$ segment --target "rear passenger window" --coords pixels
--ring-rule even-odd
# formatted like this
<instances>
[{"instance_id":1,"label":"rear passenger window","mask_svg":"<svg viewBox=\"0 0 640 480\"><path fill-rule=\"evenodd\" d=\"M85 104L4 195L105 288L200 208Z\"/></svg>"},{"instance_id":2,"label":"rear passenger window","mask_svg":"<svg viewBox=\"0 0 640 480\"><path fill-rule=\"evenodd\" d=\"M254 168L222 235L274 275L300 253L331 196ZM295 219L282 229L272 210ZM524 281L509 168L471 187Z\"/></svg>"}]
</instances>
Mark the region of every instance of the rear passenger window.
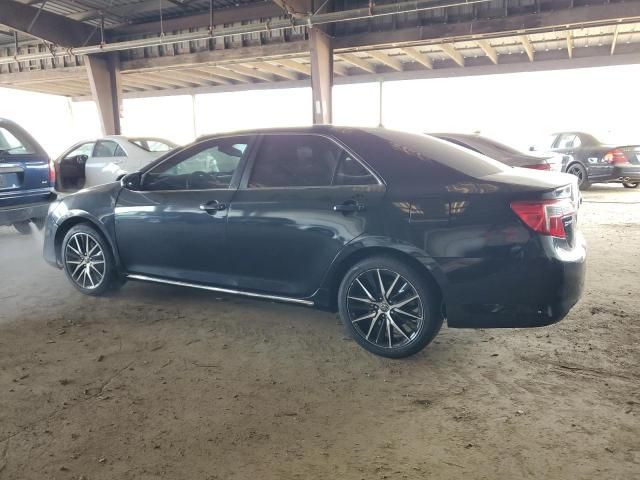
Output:
<instances>
[{"instance_id":1,"label":"rear passenger window","mask_svg":"<svg viewBox=\"0 0 640 480\"><path fill-rule=\"evenodd\" d=\"M343 150L334 142L324 137L316 135L266 135L263 140L254 165L248 185L249 188L289 187L308 186L330 186Z\"/></svg>"},{"instance_id":2,"label":"rear passenger window","mask_svg":"<svg viewBox=\"0 0 640 480\"><path fill-rule=\"evenodd\" d=\"M100 141L96 144L93 155L95 157L110 157L119 156L116 153L120 146L115 142L111 141Z\"/></svg>"},{"instance_id":3,"label":"rear passenger window","mask_svg":"<svg viewBox=\"0 0 640 480\"><path fill-rule=\"evenodd\" d=\"M355 159L346 151L342 151L341 159L332 184L341 186L352 185L368 185L377 184L377 180L359 161Z\"/></svg>"}]
</instances>

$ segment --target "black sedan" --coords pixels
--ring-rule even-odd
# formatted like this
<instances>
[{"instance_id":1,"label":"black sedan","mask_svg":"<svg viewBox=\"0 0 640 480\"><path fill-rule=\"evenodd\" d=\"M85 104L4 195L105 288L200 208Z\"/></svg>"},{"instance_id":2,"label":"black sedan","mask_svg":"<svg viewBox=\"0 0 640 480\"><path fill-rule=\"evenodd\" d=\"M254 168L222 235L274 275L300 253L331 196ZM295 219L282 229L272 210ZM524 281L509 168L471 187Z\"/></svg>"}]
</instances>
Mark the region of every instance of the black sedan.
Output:
<instances>
[{"instance_id":1,"label":"black sedan","mask_svg":"<svg viewBox=\"0 0 640 480\"><path fill-rule=\"evenodd\" d=\"M562 171L562 157L556 154L542 155L536 155L519 151L514 148L489 138L474 134L446 133L436 133L431 135L472 150L513 167L517 167L550 171Z\"/></svg>"},{"instance_id":2,"label":"black sedan","mask_svg":"<svg viewBox=\"0 0 640 480\"><path fill-rule=\"evenodd\" d=\"M618 182L623 184L625 188L637 188L640 183L640 145L627 145L617 146L613 144L606 144L600 141L592 135L582 132L563 132L553 134L545 145L530 147L534 150L547 151L563 155L563 171L574 175L578 178L580 188L584 190L589 188L594 183Z\"/></svg>"},{"instance_id":3,"label":"black sedan","mask_svg":"<svg viewBox=\"0 0 640 480\"><path fill-rule=\"evenodd\" d=\"M585 271L585 245L576 223L577 187L570 175L514 169L463 148L430 137L377 129L355 129L320 126L302 129L255 131L209 137L170 153L118 183L106 184L65 197L51 209L46 225L44 255L48 262L63 269L73 286L85 294L98 295L123 284L128 279L199 288L339 311L345 326L360 345L379 356L402 357L418 352L436 336L446 316L449 327L527 327L547 325L562 319L581 296Z\"/></svg>"}]
</instances>

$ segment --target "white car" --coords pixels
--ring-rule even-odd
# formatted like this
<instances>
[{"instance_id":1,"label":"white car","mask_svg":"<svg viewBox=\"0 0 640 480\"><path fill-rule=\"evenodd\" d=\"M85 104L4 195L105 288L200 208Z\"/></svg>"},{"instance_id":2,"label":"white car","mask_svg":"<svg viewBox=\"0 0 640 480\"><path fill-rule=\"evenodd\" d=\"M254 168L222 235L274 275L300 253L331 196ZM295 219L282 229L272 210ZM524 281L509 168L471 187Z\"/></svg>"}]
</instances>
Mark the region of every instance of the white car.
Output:
<instances>
[{"instance_id":1,"label":"white car","mask_svg":"<svg viewBox=\"0 0 640 480\"><path fill-rule=\"evenodd\" d=\"M57 176L56 188L60 191L77 190L83 188L112 182L125 173L136 171L165 153L178 146L167 140L156 138L133 138L122 136L107 136L96 140L77 143L68 149L55 160Z\"/></svg>"}]
</instances>

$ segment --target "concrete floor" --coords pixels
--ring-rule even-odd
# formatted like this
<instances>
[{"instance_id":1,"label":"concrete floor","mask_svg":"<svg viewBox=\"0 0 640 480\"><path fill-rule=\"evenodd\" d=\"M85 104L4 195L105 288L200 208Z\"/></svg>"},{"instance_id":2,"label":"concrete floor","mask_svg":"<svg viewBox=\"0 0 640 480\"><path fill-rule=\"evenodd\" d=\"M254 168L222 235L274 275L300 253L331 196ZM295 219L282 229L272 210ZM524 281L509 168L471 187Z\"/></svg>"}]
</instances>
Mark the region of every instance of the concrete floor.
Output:
<instances>
[{"instance_id":1,"label":"concrete floor","mask_svg":"<svg viewBox=\"0 0 640 480\"><path fill-rule=\"evenodd\" d=\"M40 260L40 238L19 236L6 227L0 230L0 479L117 479L470 478L503 479L524 478L632 479L640 477L640 252L640 192L604 185L586 193L579 220L589 243L589 269L585 296L561 324L533 330L443 330L435 342L418 356L399 361L377 358L341 338L341 328L334 315L299 307L228 297L197 291L131 282L117 294L103 298L85 298L69 285L63 275Z\"/></svg>"}]
</instances>

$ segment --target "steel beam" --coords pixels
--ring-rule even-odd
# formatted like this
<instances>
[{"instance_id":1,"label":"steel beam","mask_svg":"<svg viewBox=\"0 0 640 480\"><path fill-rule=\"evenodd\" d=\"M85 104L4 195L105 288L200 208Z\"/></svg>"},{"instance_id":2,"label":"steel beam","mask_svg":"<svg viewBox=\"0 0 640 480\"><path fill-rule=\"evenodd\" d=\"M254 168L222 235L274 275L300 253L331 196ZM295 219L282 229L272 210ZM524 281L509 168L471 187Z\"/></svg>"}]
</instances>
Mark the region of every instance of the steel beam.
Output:
<instances>
[{"instance_id":1,"label":"steel beam","mask_svg":"<svg viewBox=\"0 0 640 480\"><path fill-rule=\"evenodd\" d=\"M498 56L497 52L494 47L490 44L488 40L476 40L478 45L483 51L487 57L491 60L493 64L498 64Z\"/></svg>"},{"instance_id":2,"label":"steel beam","mask_svg":"<svg viewBox=\"0 0 640 480\"><path fill-rule=\"evenodd\" d=\"M610 52L610 55L613 55L615 51L619 34L619 25L616 25L613 34Z\"/></svg>"},{"instance_id":3,"label":"steel beam","mask_svg":"<svg viewBox=\"0 0 640 480\"><path fill-rule=\"evenodd\" d=\"M419 48L413 47L407 47L402 49L404 53L416 62L420 64L429 69L433 69L433 65L431 60L429 56L424 53L420 52Z\"/></svg>"},{"instance_id":4,"label":"steel beam","mask_svg":"<svg viewBox=\"0 0 640 480\"><path fill-rule=\"evenodd\" d=\"M369 51L368 54L373 58L385 65L392 68L394 70L399 71L403 71L402 63L396 58L390 56L386 53L378 51Z\"/></svg>"},{"instance_id":5,"label":"steel beam","mask_svg":"<svg viewBox=\"0 0 640 480\"><path fill-rule=\"evenodd\" d=\"M0 0L0 23L8 27L48 42L64 47L78 47L86 44L90 41L94 43L100 41L98 31L93 27L57 14L26 5L13 0Z\"/></svg>"},{"instance_id":6,"label":"steel beam","mask_svg":"<svg viewBox=\"0 0 640 480\"><path fill-rule=\"evenodd\" d=\"M117 135L121 134L120 114L122 98L122 89L119 63L117 55L113 54L106 54L104 55L88 55L85 60L88 74L92 97L96 104L100 118L102 130L104 135Z\"/></svg>"},{"instance_id":7,"label":"steel beam","mask_svg":"<svg viewBox=\"0 0 640 480\"><path fill-rule=\"evenodd\" d=\"M334 70L333 63L332 38L319 28L311 28L309 31L309 37L311 64L311 75L313 110L313 124L330 124L332 121L332 97L333 75Z\"/></svg>"},{"instance_id":8,"label":"steel beam","mask_svg":"<svg viewBox=\"0 0 640 480\"><path fill-rule=\"evenodd\" d=\"M530 62L533 62L534 60L535 55L535 51L527 35L522 35L518 37L519 40L522 44L523 48L526 53L528 57Z\"/></svg>"},{"instance_id":9,"label":"steel beam","mask_svg":"<svg viewBox=\"0 0 640 480\"><path fill-rule=\"evenodd\" d=\"M375 73L375 67L369 62L354 54L350 53L344 53L339 56L342 60L355 66L369 73Z\"/></svg>"},{"instance_id":10,"label":"steel beam","mask_svg":"<svg viewBox=\"0 0 640 480\"><path fill-rule=\"evenodd\" d=\"M440 44L440 47L453 61L461 67L465 67L465 62L464 58L461 53L457 50L453 44L448 43Z\"/></svg>"}]
</instances>

